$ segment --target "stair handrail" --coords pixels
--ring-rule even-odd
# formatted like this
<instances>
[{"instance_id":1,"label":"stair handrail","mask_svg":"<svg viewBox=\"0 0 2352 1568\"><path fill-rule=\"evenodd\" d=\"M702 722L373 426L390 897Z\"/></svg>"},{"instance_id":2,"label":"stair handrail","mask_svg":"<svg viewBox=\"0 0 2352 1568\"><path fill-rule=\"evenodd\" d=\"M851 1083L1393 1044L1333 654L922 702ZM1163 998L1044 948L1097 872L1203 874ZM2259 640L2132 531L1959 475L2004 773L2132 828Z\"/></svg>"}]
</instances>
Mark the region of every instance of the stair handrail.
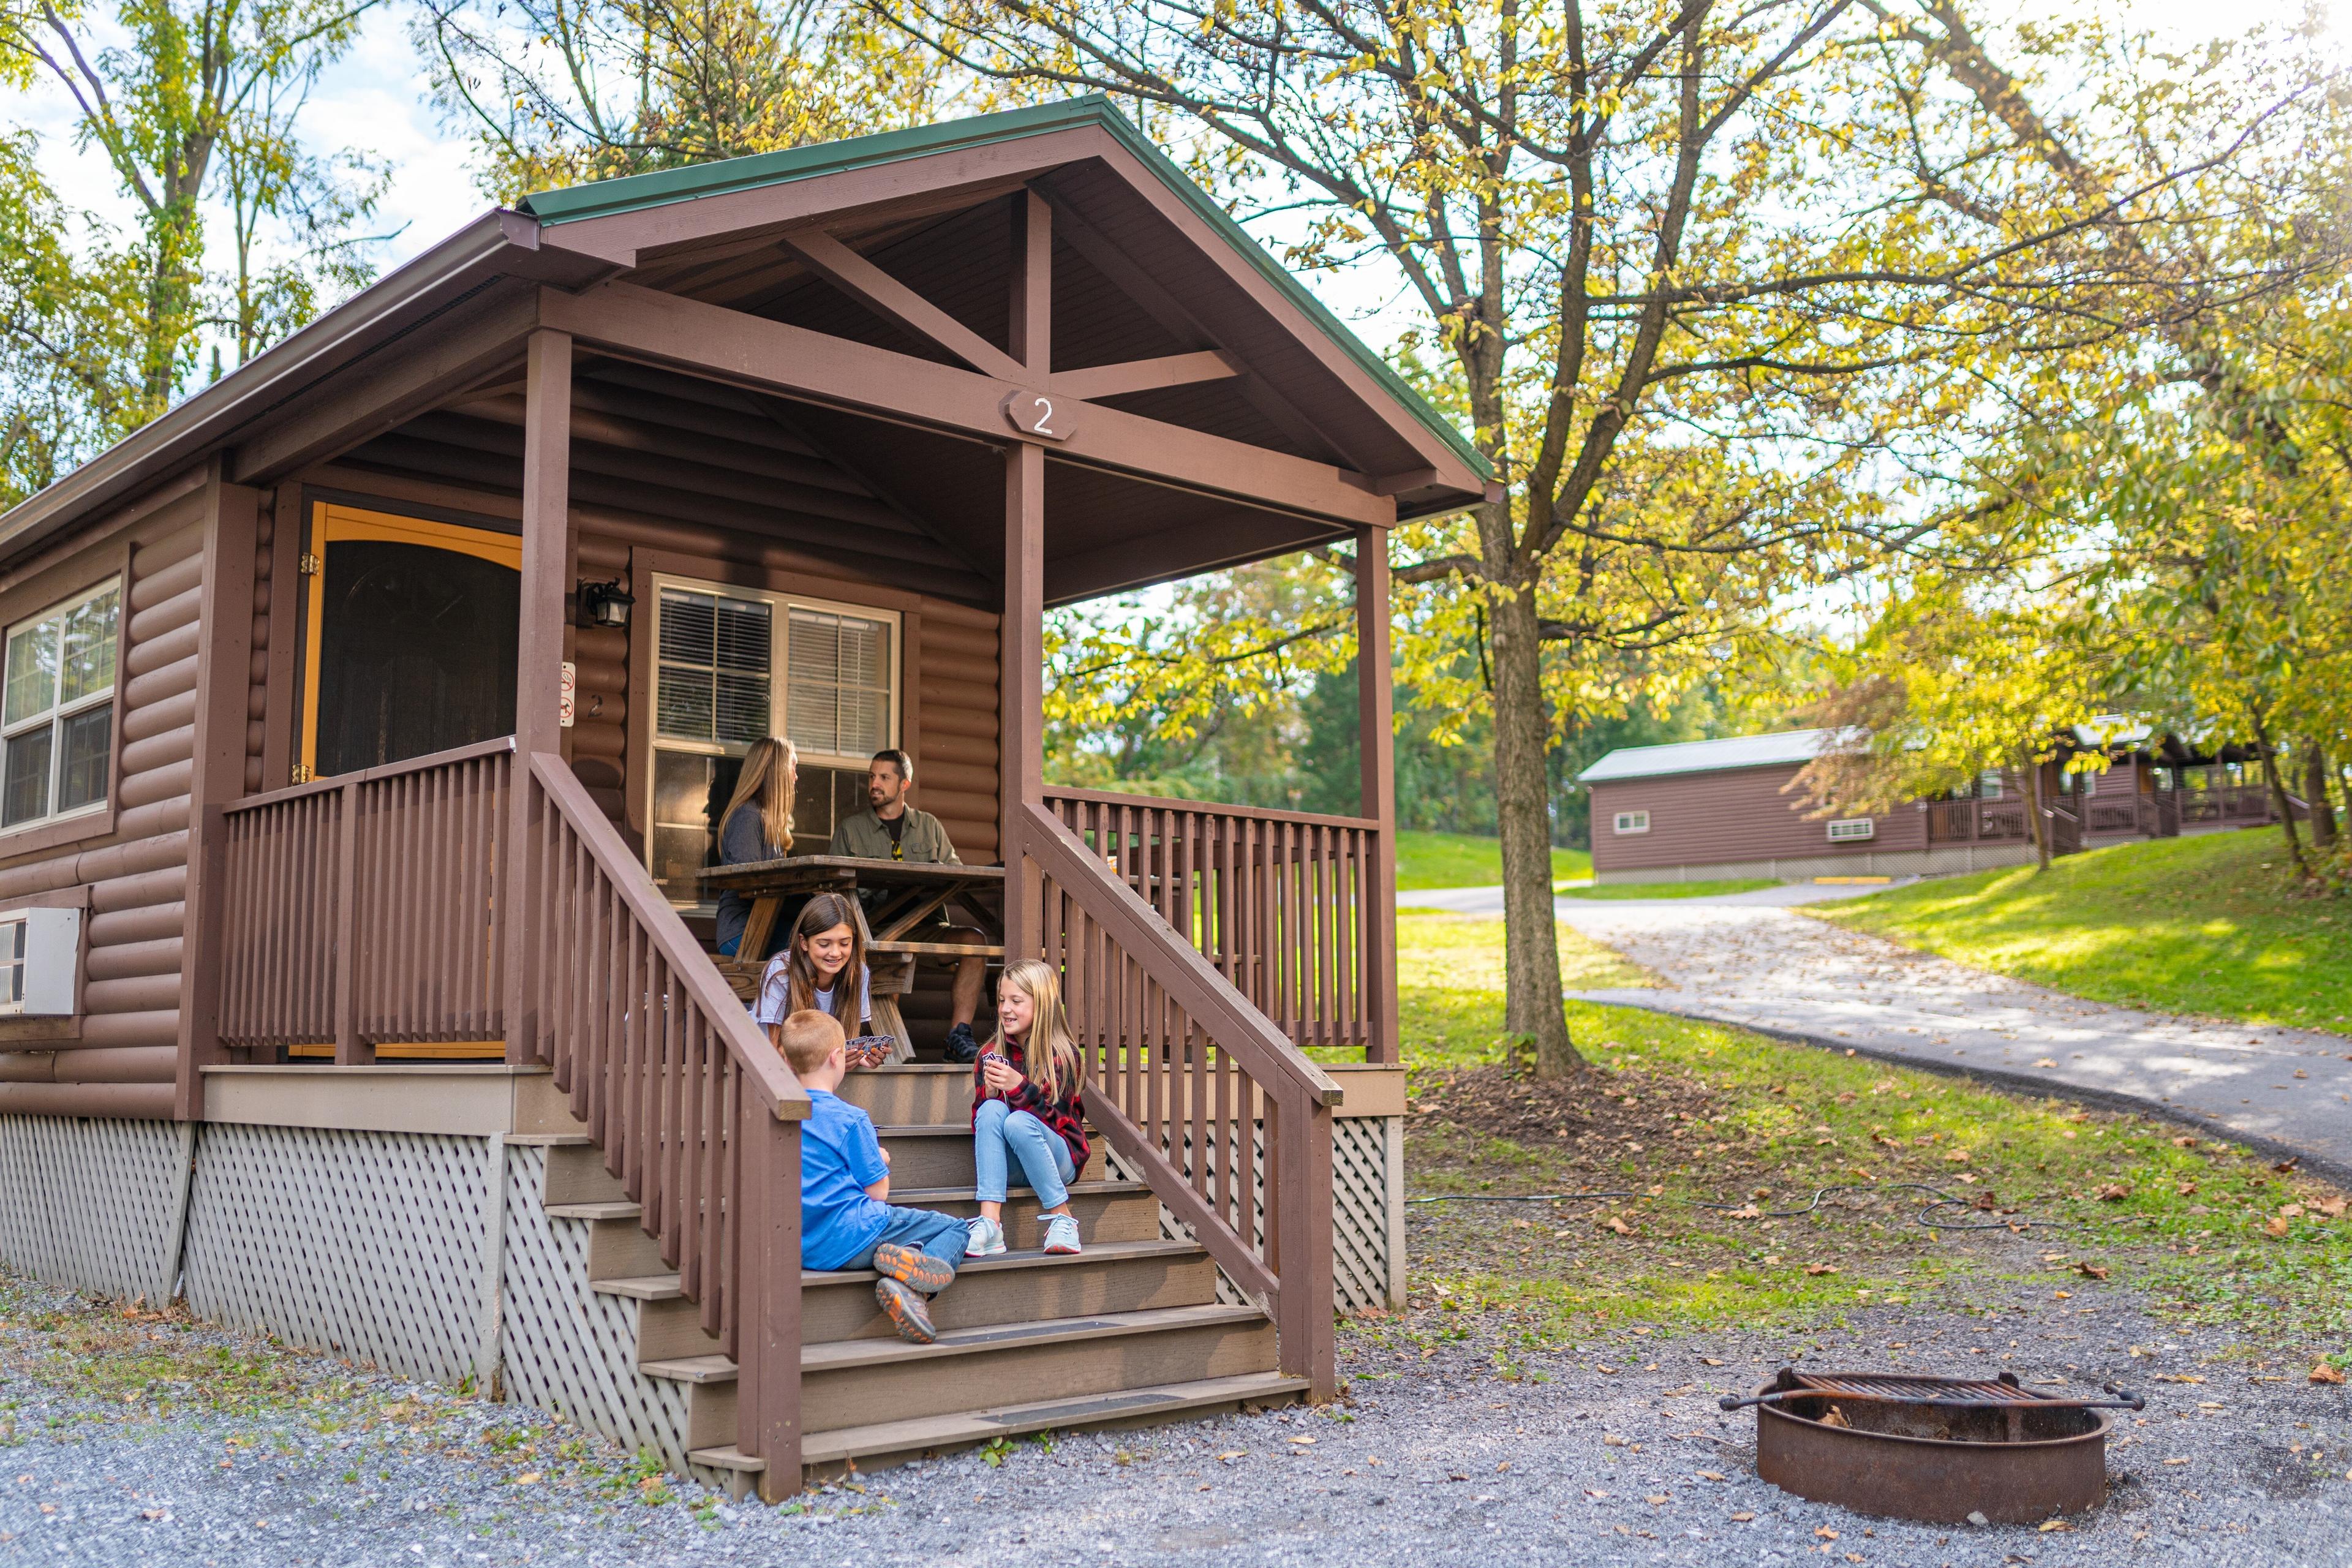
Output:
<instances>
[{"instance_id":1,"label":"stair handrail","mask_svg":"<svg viewBox=\"0 0 2352 1568\"><path fill-rule=\"evenodd\" d=\"M681 1273L681 1286L702 1308L703 1323L738 1363L738 1452L764 1462L760 1491L772 1502L800 1490L800 1123L810 1112L809 1094L763 1031L758 1027L611 823L560 755L532 752L528 771L534 798L523 840L530 854L522 909L529 924L515 1011L536 1058L549 1064L624 1187L642 1206L641 1224ZM565 829L627 918L625 951L633 973L661 975L662 991L636 990L625 973L607 976L606 995L559 995L552 955L587 953L579 909L561 907L566 891L580 889L579 868L558 866ZM592 1000L607 1027L619 1021L618 1049L583 1063L557 1020ZM731 1079L706 1058L703 1083L689 1083L689 1017L701 1021L735 1070ZM699 1278L680 1254L690 1238L717 1278Z\"/></svg>"},{"instance_id":2,"label":"stair handrail","mask_svg":"<svg viewBox=\"0 0 2352 1568\"><path fill-rule=\"evenodd\" d=\"M1181 1010L1247 1073L1276 1110L1277 1134L1294 1145L1278 1158L1283 1177L1266 1195L1275 1217L1276 1267L1262 1259L1109 1097L1090 1084L1084 1095L1088 1114L1119 1152L1139 1168L1161 1202L1244 1290L1265 1296L1275 1320L1282 1372L1308 1380L1314 1399L1330 1398L1336 1387L1331 1237L1332 1111L1345 1092L1123 879L1113 876L1079 837L1046 808L1032 801L1024 805L1019 856L1034 862L1127 952Z\"/></svg>"}]
</instances>

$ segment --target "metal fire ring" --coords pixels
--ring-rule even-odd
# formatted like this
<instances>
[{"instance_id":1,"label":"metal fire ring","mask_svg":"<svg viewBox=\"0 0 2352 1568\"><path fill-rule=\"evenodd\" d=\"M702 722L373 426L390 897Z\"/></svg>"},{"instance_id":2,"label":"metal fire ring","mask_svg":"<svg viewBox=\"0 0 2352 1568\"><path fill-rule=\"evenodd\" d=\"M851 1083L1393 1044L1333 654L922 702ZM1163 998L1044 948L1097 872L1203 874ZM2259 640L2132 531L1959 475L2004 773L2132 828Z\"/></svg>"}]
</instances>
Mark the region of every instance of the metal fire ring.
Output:
<instances>
[{"instance_id":1,"label":"metal fire ring","mask_svg":"<svg viewBox=\"0 0 2352 1568\"><path fill-rule=\"evenodd\" d=\"M1957 1524L1977 1512L1990 1523L2030 1523L2099 1505L2105 1494L2105 1447L2116 1407L2139 1408L2142 1402L2126 1394L2108 1401L2056 1398L2024 1390L2007 1373L1997 1381L1857 1373L1799 1373L1787 1368L1749 1399L1726 1399L1726 1407L1758 1406L1757 1468L1759 1477L1798 1496L1869 1514ZM1823 1423L1833 1406L1845 1426Z\"/></svg>"}]
</instances>

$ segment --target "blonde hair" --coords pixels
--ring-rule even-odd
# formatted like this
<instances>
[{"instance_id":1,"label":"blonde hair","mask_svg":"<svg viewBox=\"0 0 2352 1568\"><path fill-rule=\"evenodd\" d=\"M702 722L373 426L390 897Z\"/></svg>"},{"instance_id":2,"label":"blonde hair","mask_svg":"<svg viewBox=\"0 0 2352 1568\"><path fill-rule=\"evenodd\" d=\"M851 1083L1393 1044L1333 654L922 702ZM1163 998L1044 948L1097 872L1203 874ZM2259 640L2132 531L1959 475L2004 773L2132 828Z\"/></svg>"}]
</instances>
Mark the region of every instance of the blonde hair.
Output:
<instances>
[{"instance_id":1,"label":"blonde hair","mask_svg":"<svg viewBox=\"0 0 2352 1568\"><path fill-rule=\"evenodd\" d=\"M1013 985L1032 999L1034 1017L1023 1048L1024 1072L1050 1100L1058 1103L1084 1081L1084 1063L1068 1026L1060 984L1055 971L1042 961L1028 958L1005 964L999 985ZM1001 1049L1004 1044L1001 1020L991 1044Z\"/></svg>"},{"instance_id":2,"label":"blonde hair","mask_svg":"<svg viewBox=\"0 0 2352 1568\"><path fill-rule=\"evenodd\" d=\"M770 736L754 742L744 756L733 795L720 818L720 832L737 809L748 804L755 807L761 817L762 837L781 853L789 853L793 841L792 806L797 763L796 750L789 740Z\"/></svg>"},{"instance_id":3,"label":"blonde hair","mask_svg":"<svg viewBox=\"0 0 2352 1568\"><path fill-rule=\"evenodd\" d=\"M804 1077L823 1068L835 1051L845 1047L846 1037L842 1026L829 1015L810 1008L791 1013L781 1025L772 1026L772 1038L797 1076Z\"/></svg>"}]
</instances>

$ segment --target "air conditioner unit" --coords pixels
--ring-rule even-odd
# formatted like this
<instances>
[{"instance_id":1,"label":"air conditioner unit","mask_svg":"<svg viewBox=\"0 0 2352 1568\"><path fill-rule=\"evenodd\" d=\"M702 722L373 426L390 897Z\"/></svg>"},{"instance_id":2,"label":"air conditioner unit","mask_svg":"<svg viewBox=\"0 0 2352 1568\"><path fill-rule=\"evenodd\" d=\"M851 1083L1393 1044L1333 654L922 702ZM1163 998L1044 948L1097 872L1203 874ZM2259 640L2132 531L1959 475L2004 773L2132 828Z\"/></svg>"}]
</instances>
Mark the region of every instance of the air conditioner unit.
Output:
<instances>
[{"instance_id":1,"label":"air conditioner unit","mask_svg":"<svg viewBox=\"0 0 2352 1568\"><path fill-rule=\"evenodd\" d=\"M1874 819L1867 817L1830 821L1827 827L1828 839L1832 842L1864 841L1874 839Z\"/></svg>"},{"instance_id":2,"label":"air conditioner unit","mask_svg":"<svg viewBox=\"0 0 2352 1568\"><path fill-rule=\"evenodd\" d=\"M79 955L82 912L79 909L32 908L0 913L0 1016L68 1016L74 1013Z\"/></svg>"}]
</instances>

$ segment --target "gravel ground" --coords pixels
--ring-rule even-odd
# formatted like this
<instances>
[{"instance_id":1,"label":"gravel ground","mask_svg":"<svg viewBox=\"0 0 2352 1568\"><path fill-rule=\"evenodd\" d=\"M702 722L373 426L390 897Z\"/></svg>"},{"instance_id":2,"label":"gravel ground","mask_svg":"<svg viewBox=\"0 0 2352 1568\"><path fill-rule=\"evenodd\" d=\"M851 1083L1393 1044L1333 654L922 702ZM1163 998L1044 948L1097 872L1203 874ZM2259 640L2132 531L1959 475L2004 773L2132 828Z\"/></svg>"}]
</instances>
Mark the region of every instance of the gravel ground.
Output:
<instances>
[{"instance_id":1,"label":"gravel ground","mask_svg":"<svg viewBox=\"0 0 2352 1568\"><path fill-rule=\"evenodd\" d=\"M2317 1565L2352 1562L2352 1417L2346 1389L2306 1383L2307 1356L2247 1349L2231 1332L2168 1326L2125 1290L2087 1284L2063 1302L2043 1289L1963 1308L1878 1308L1833 1332L1740 1331L1665 1339L1632 1332L1524 1360L1525 1381L1499 1381L1478 1320L1430 1307L1342 1337L1352 1405L1013 1446L994 1467L972 1453L888 1473L774 1510L666 1481L531 1411L426 1390L206 1330L165 1326L182 1361L210 1346L270 1369L268 1395L221 1411L161 1378L124 1394L88 1371L137 1347L73 1362L43 1310L112 1325L57 1292L14 1287L1 1336L0 1561L226 1565L734 1562L814 1563L1671 1563L2101 1564L2129 1562ZM1862 1518L1790 1498L1753 1479L1751 1415L1722 1415L1713 1399L1796 1357L1826 1364L1981 1371L2139 1387L2151 1405L2110 1451L2111 1501L2063 1530L1924 1528Z\"/></svg>"}]
</instances>

